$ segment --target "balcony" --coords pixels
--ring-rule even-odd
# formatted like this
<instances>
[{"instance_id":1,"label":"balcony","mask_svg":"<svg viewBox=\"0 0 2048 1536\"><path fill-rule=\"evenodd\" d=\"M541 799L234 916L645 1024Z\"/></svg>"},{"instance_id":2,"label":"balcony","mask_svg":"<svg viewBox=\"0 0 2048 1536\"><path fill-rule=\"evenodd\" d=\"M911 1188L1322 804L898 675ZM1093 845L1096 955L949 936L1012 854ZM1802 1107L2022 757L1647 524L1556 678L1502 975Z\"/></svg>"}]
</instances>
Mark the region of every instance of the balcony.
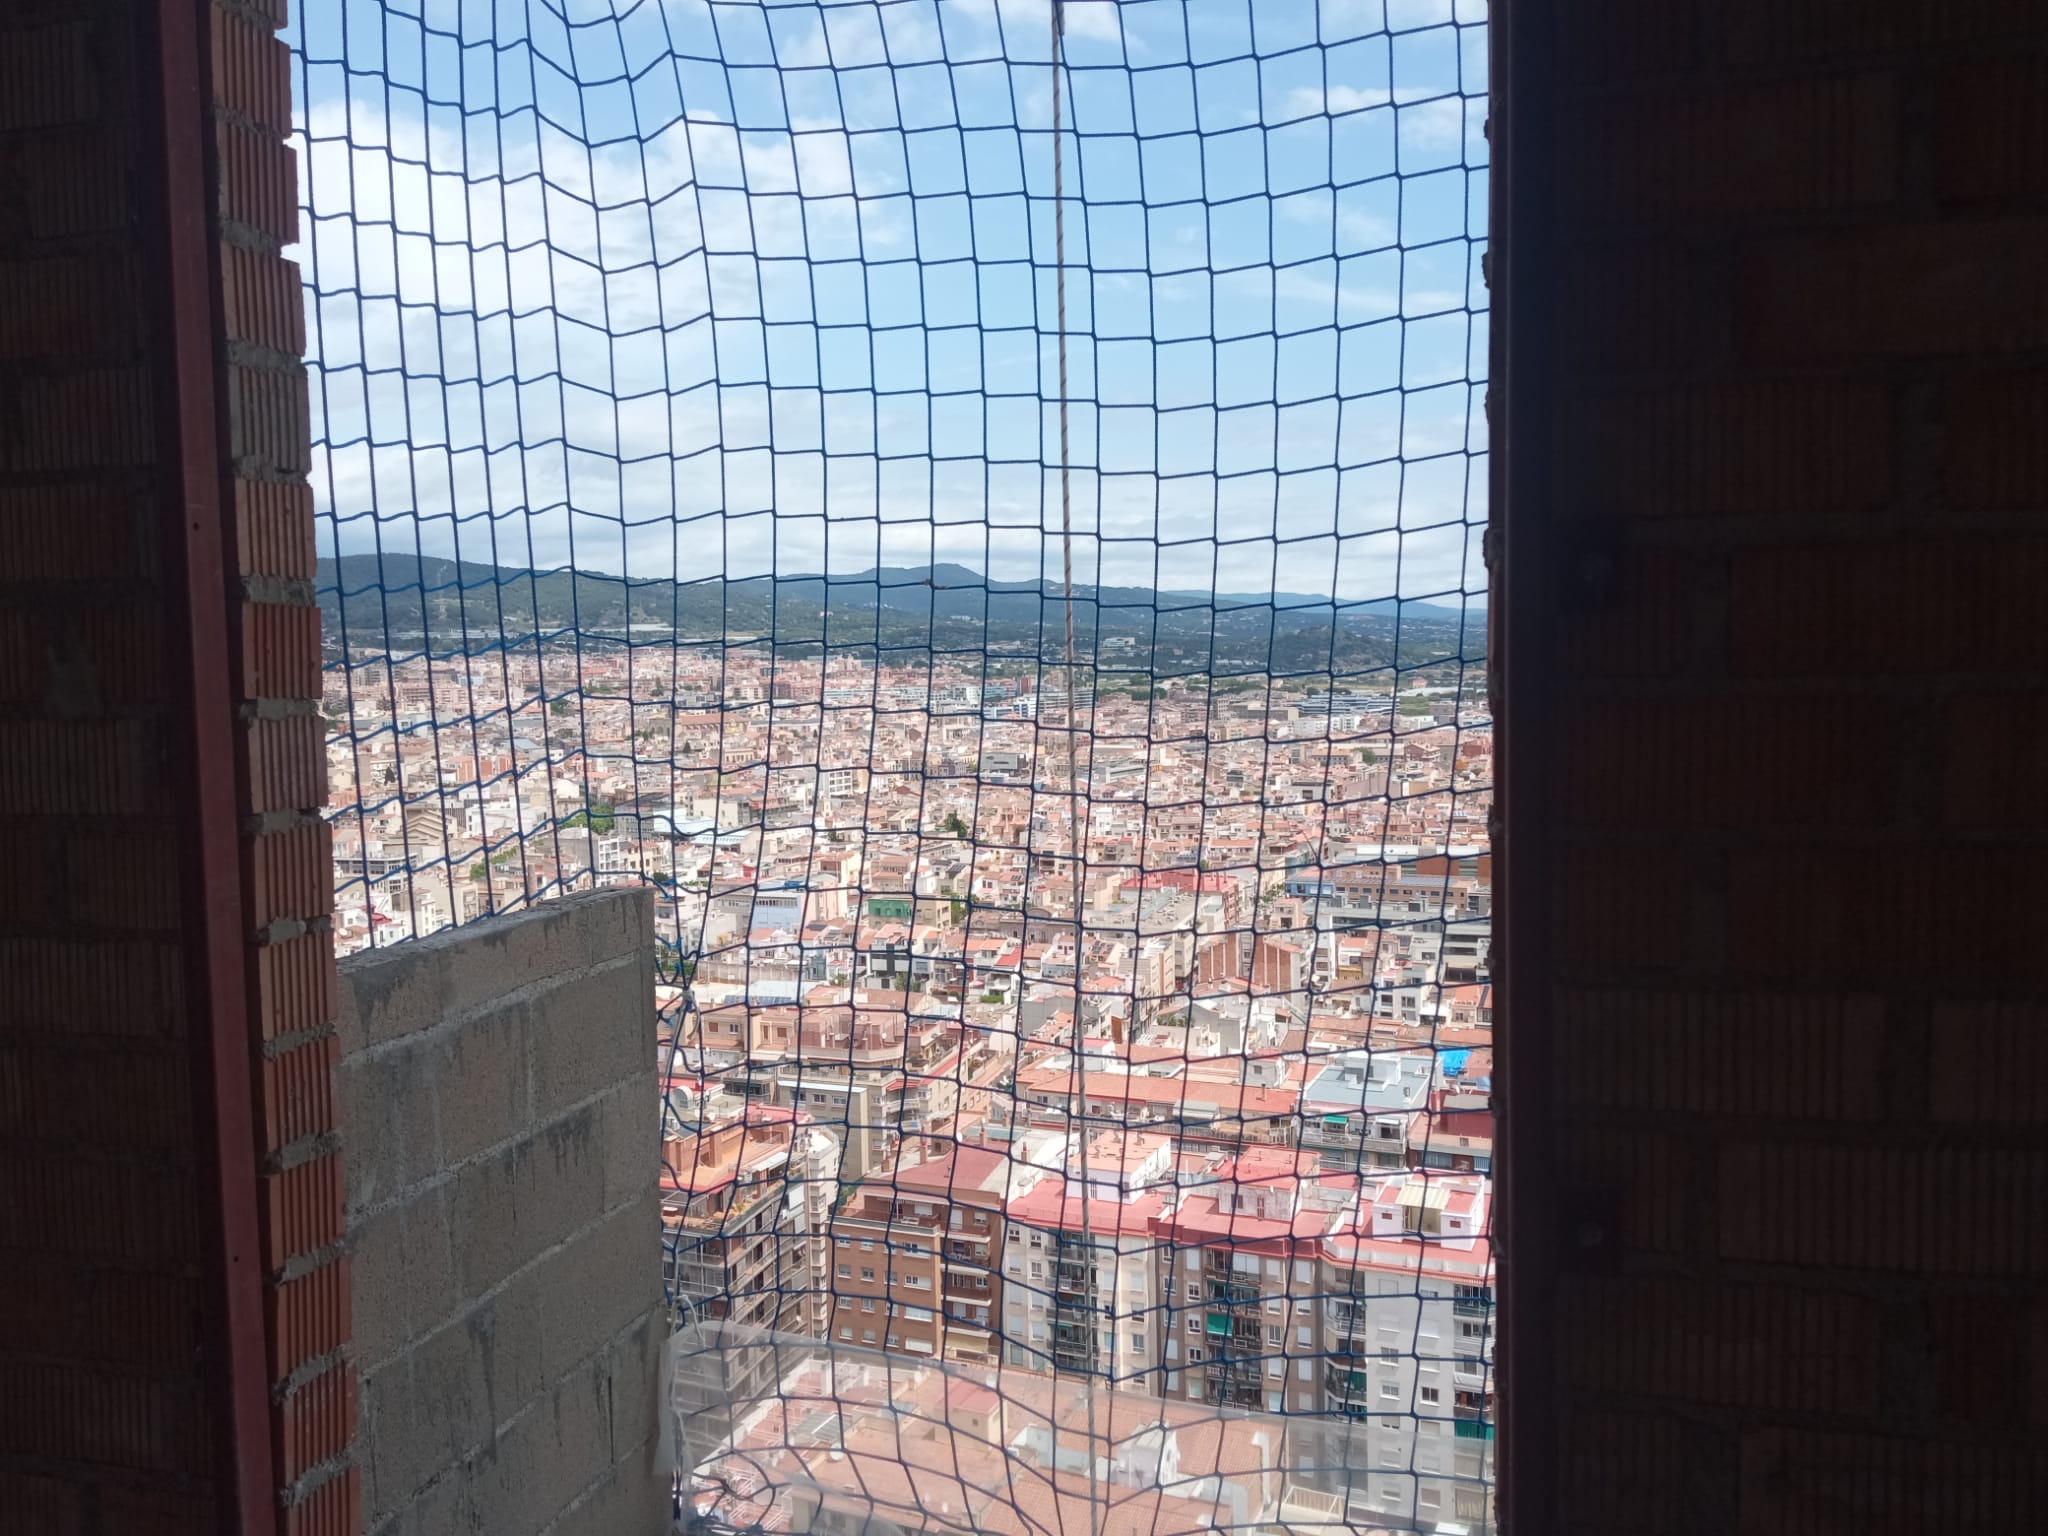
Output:
<instances>
[{"instance_id":1,"label":"balcony","mask_svg":"<svg viewBox=\"0 0 2048 1536\"><path fill-rule=\"evenodd\" d=\"M1220 1305L1233 1308L1257 1305L1263 1300L1263 1294L1258 1283L1235 1279L1220 1279L1211 1277L1208 1282L1209 1301L1213 1305Z\"/></svg>"},{"instance_id":2,"label":"balcony","mask_svg":"<svg viewBox=\"0 0 2048 1536\"><path fill-rule=\"evenodd\" d=\"M1362 1305L1339 1299L1326 1303L1325 1317L1328 1330L1341 1337L1363 1337L1368 1333L1369 1321L1367 1309Z\"/></svg>"}]
</instances>

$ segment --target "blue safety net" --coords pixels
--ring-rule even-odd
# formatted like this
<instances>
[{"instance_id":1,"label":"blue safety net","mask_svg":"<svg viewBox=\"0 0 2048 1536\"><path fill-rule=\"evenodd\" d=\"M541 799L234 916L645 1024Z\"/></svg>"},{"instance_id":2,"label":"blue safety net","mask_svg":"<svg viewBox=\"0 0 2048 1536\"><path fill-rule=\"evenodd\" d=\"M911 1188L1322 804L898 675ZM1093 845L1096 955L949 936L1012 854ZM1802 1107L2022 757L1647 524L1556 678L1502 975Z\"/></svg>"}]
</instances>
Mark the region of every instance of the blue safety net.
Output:
<instances>
[{"instance_id":1,"label":"blue safety net","mask_svg":"<svg viewBox=\"0 0 2048 1536\"><path fill-rule=\"evenodd\" d=\"M659 940L665 1274L676 1325L680 1513L718 1528L1224 1529L1308 1525L1486 1531L1493 1518L1490 726L1485 687L1487 28L1477 0L849 0L312 0L291 26L340 949L390 943L593 885L651 885Z\"/></svg>"}]
</instances>

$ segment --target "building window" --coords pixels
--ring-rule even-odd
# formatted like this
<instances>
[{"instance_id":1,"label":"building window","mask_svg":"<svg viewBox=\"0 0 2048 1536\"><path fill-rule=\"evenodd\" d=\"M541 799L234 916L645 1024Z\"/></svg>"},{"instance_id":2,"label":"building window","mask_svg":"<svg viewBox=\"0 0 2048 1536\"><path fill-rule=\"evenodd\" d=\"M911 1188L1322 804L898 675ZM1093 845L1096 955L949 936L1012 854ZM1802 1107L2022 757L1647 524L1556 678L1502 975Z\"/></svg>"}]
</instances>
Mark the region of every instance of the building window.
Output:
<instances>
[{"instance_id":1,"label":"building window","mask_svg":"<svg viewBox=\"0 0 2048 1536\"><path fill-rule=\"evenodd\" d=\"M1441 1393L1439 1388L1428 1386L1424 1386L1419 1389L1419 1400L1425 1406L1438 1406L1441 1401Z\"/></svg>"}]
</instances>

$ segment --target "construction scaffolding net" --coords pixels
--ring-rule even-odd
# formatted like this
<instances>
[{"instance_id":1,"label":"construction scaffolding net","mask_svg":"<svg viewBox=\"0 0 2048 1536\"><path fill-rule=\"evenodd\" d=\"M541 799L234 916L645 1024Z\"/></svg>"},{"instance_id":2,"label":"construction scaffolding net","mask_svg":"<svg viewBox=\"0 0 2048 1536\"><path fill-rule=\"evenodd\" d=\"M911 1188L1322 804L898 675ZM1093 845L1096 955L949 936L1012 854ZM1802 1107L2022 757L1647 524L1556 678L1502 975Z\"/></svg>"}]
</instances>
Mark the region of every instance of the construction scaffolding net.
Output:
<instances>
[{"instance_id":1,"label":"construction scaffolding net","mask_svg":"<svg viewBox=\"0 0 2048 1536\"><path fill-rule=\"evenodd\" d=\"M680 1513L715 1528L1149 1532L1273 1527L1492 1528L1490 728L1485 677L1486 24L1479 0L310 0L291 24L340 949L390 943L592 885L651 885L659 940L665 1274L676 1327Z\"/></svg>"}]
</instances>

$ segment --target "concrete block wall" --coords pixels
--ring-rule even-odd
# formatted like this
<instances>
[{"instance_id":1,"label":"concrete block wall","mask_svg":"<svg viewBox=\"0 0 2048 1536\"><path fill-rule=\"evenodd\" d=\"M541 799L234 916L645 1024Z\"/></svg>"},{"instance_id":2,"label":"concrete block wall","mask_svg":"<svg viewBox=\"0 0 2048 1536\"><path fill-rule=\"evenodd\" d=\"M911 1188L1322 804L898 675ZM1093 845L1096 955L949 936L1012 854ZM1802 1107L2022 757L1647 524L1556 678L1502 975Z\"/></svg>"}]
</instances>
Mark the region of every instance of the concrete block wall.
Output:
<instances>
[{"instance_id":1,"label":"concrete block wall","mask_svg":"<svg viewBox=\"0 0 2048 1536\"><path fill-rule=\"evenodd\" d=\"M2048 10L2033 0L1497 0L1495 100L1495 608L1501 787L1504 1495L1514 1530L1743 1536L2037 1529L2048 1488L2037 1448L2048 1421L2048 1008L2048 873L2042 776L2048 697L2048 130Z\"/></svg>"},{"instance_id":2,"label":"concrete block wall","mask_svg":"<svg viewBox=\"0 0 2048 1536\"><path fill-rule=\"evenodd\" d=\"M659 1362L666 1326L661 1287L652 895L644 889L575 895L400 946L361 953L341 963L339 1092L349 1129L344 1148L360 1424L354 1459L361 1472L367 1533L637 1536L667 1529L669 1468L659 1460Z\"/></svg>"}]
</instances>

